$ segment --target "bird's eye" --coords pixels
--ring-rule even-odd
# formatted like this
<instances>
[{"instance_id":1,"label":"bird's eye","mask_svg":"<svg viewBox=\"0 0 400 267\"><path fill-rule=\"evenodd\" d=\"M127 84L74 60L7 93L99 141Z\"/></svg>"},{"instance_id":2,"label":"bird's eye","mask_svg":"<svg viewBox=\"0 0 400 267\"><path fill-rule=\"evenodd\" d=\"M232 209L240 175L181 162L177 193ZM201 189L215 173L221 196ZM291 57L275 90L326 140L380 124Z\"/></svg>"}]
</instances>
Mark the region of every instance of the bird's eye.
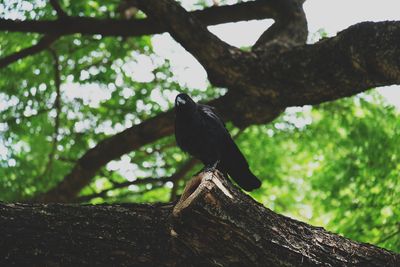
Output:
<instances>
[{"instance_id":1,"label":"bird's eye","mask_svg":"<svg viewBox=\"0 0 400 267\"><path fill-rule=\"evenodd\" d=\"M186 104L186 100L182 99L184 98L178 97L177 97L176 101L177 105L182 105Z\"/></svg>"}]
</instances>

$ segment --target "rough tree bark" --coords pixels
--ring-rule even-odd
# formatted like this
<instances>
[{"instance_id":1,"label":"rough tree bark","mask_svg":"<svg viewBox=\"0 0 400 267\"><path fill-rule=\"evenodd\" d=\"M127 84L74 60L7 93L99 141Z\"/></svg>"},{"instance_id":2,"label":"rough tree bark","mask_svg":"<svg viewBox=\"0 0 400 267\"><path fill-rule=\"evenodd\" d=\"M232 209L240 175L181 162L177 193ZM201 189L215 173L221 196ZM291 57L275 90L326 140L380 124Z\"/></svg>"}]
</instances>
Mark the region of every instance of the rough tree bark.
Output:
<instances>
[{"instance_id":1,"label":"rough tree bark","mask_svg":"<svg viewBox=\"0 0 400 267\"><path fill-rule=\"evenodd\" d=\"M400 266L400 255L368 244L358 243L326 231L322 228L311 226L275 213L259 204L223 178L218 172L203 172L194 177L188 185L177 204L132 204L85 206L66 204L0 204L0 266L174 266L364 266Z\"/></svg>"}]
</instances>

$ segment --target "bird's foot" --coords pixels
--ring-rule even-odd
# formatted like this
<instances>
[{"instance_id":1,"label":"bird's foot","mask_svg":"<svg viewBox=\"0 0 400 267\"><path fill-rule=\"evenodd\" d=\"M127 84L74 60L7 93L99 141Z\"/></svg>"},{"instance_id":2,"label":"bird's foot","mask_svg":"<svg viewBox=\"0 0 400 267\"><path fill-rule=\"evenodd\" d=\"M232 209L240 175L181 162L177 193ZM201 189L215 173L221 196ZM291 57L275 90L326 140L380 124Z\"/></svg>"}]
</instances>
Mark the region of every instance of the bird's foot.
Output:
<instances>
[{"instance_id":1,"label":"bird's foot","mask_svg":"<svg viewBox=\"0 0 400 267\"><path fill-rule=\"evenodd\" d=\"M203 170L203 172L214 172L215 170L216 169L212 167L214 166L205 166Z\"/></svg>"},{"instance_id":2,"label":"bird's foot","mask_svg":"<svg viewBox=\"0 0 400 267\"><path fill-rule=\"evenodd\" d=\"M217 167L220 162L220 160L216 161L213 165L206 165L203 170L205 172L210 172L214 173L217 169Z\"/></svg>"}]
</instances>

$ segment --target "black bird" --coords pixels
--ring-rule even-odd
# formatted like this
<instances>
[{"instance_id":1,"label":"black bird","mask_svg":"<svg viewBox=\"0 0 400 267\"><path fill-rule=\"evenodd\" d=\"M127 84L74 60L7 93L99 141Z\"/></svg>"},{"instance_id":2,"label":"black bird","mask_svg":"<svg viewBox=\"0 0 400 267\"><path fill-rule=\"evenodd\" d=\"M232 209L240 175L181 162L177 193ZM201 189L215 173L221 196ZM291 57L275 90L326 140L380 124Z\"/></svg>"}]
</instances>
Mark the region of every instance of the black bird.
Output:
<instances>
[{"instance_id":1,"label":"black bird","mask_svg":"<svg viewBox=\"0 0 400 267\"><path fill-rule=\"evenodd\" d=\"M202 161L206 168L217 169L225 174L229 174L234 181L246 191L250 191L260 187L261 183L258 179L249 169L249 165L227 130L224 123L214 111L214 108L208 105L198 104L191 99L187 94L181 93L175 98L175 111L176 115L175 124L175 135L178 146L184 151Z\"/></svg>"}]
</instances>

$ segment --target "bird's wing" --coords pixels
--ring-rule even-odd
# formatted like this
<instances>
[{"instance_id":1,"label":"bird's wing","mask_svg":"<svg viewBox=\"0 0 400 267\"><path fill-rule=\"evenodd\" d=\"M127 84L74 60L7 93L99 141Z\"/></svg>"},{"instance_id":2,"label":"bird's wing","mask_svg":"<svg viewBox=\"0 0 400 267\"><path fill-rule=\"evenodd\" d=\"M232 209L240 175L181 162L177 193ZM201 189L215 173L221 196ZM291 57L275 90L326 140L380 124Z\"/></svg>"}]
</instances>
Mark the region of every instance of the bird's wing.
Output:
<instances>
[{"instance_id":1,"label":"bird's wing","mask_svg":"<svg viewBox=\"0 0 400 267\"><path fill-rule=\"evenodd\" d=\"M220 117L215 113L215 108L205 105L200 106L203 116L209 132L214 138L216 146L220 146L222 148L221 153L222 158L229 157L231 162L235 162L231 168L239 167L237 168L248 168L248 164L247 161L234 141L226 128L224 123Z\"/></svg>"},{"instance_id":2,"label":"bird's wing","mask_svg":"<svg viewBox=\"0 0 400 267\"><path fill-rule=\"evenodd\" d=\"M202 114L204 115L203 118L213 125L217 126L224 128L227 133L228 133L225 124L222 120L217 114L214 107L208 106L209 105L198 104L198 107Z\"/></svg>"},{"instance_id":3,"label":"bird's wing","mask_svg":"<svg viewBox=\"0 0 400 267\"><path fill-rule=\"evenodd\" d=\"M202 126L204 136L208 137L207 139L209 146L215 148L215 151L218 151L218 158L222 157L222 152L223 154L227 145L231 145L229 141L231 140L231 136L226 128L224 123L221 118L220 118L212 107L205 105L199 105L198 108Z\"/></svg>"}]
</instances>

